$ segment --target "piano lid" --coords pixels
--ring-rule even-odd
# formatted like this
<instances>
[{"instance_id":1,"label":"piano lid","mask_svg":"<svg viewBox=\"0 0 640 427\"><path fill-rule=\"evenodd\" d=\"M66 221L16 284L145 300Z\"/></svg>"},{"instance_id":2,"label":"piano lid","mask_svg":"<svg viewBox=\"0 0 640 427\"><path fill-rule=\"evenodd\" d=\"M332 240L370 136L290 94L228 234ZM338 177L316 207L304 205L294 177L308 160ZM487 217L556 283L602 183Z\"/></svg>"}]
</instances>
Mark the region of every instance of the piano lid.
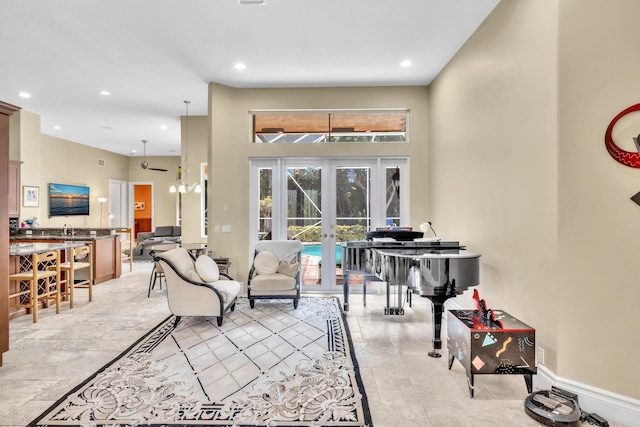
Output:
<instances>
[{"instance_id":1,"label":"piano lid","mask_svg":"<svg viewBox=\"0 0 640 427\"><path fill-rule=\"evenodd\" d=\"M399 228L390 228L388 229L379 229L366 232L365 237L366 240L372 240L378 238L392 238L397 241L412 241L415 239L424 237L424 232L415 231Z\"/></svg>"},{"instance_id":2,"label":"piano lid","mask_svg":"<svg viewBox=\"0 0 640 427\"><path fill-rule=\"evenodd\" d=\"M478 258L481 256L479 253L464 249L450 248L405 248L389 250L385 248L373 248L373 250L384 256L404 258L408 258L413 260L430 259L461 259Z\"/></svg>"},{"instance_id":3,"label":"piano lid","mask_svg":"<svg viewBox=\"0 0 640 427\"><path fill-rule=\"evenodd\" d=\"M368 248L372 249L377 248L391 249L398 248L451 248L464 249L466 246L460 245L459 241L437 240L419 240L413 241L395 241L365 240L341 242L341 246L345 248L363 249Z\"/></svg>"}]
</instances>

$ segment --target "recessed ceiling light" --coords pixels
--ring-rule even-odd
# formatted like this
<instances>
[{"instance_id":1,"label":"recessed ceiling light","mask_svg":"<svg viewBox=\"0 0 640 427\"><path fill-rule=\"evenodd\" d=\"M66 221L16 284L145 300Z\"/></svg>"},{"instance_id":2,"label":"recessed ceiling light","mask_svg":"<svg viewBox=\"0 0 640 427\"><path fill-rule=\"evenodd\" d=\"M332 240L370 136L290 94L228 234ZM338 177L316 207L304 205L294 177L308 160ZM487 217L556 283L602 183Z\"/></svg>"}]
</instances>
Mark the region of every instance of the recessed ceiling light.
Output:
<instances>
[{"instance_id":1,"label":"recessed ceiling light","mask_svg":"<svg viewBox=\"0 0 640 427\"><path fill-rule=\"evenodd\" d=\"M247 68L248 67L244 64L242 63L238 63L234 65L234 68L237 70L243 70Z\"/></svg>"},{"instance_id":2,"label":"recessed ceiling light","mask_svg":"<svg viewBox=\"0 0 640 427\"><path fill-rule=\"evenodd\" d=\"M59 126L54 126L53 128L56 130L60 130L62 128Z\"/></svg>"},{"instance_id":3,"label":"recessed ceiling light","mask_svg":"<svg viewBox=\"0 0 640 427\"><path fill-rule=\"evenodd\" d=\"M408 67L412 65L411 61L409 60L405 60L400 63L401 68L402 67Z\"/></svg>"},{"instance_id":4,"label":"recessed ceiling light","mask_svg":"<svg viewBox=\"0 0 640 427\"><path fill-rule=\"evenodd\" d=\"M266 5L266 0L238 0L239 5L240 4L249 5Z\"/></svg>"},{"instance_id":5,"label":"recessed ceiling light","mask_svg":"<svg viewBox=\"0 0 640 427\"><path fill-rule=\"evenodd\" d=\"M109 126L102 126L103 129L108 130L113 130L113 128Z\"/></svg>"},{"instance_id":6,"label":"recessed ceiling light","mask_svg":"<svg viewBox=\"0 0 640 427\"><path fill-rule=\"evenodd\" d=\"M101 95L105 96L109 96L112 94L108 91L106 90L102 90L98 93Z\"/></svg>"},{"instance_id":7,"label":"recessed ceiling light","mask_svg":"<svg viewBox=\"0 0 640 427\"><path fill-rule=\"evenodd\" d=\"M137 152L134 148L133 150L131 150L130 154L135 154Z\"/></svg>"},{"instance_id":8,"label":"recessed ceiling light","mask_svg":"<svg viewBox=\"0 0 640 427\"><path fill-rule=\"evenodd\" d=\"M169 128L165 125L161 125L160 127L161 131L162 129L163 131L168 129Z\"/></svg>"},{"instance_id":9,"label":"recessed ceiling light","mask_svg":"<svg viewBox=\"0 0 640 427\"><path fill-rule=\"evenodd\" d=\"M30 94L26 92L19 92L18 95L19 97L24 98L31 98L31 94Z\"/></svg>"}]
</instances>

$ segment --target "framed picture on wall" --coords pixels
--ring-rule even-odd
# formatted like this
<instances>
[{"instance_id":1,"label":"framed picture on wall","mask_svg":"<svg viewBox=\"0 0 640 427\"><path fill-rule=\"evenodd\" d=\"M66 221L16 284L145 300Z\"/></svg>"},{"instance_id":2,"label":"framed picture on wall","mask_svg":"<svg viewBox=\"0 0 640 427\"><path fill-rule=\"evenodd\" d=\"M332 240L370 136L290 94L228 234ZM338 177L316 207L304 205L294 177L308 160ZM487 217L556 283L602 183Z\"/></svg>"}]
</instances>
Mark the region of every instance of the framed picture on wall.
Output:
<instances>
[{"instance_id":1,"label":"framed picture on wall","mask_svg":"<svg viewBox=\"0 0 640 427\"><path fill-rule=\"evenodd\" d=\"M26 186L22 186L22 207L39 207L39 187L35 186L28 186L24 185Z\"/></svg>"}]
</instances>

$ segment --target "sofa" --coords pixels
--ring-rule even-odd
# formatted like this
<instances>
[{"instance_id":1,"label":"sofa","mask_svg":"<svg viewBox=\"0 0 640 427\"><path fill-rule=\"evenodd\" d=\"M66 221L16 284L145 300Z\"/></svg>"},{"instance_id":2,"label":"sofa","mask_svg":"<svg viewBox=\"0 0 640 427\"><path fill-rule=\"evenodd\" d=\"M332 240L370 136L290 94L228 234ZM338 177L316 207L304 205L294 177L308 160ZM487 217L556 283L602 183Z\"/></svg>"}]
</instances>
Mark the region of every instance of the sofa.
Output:
<instances>
[{"instance_id":1,"label":"sofa","mask_svg":"<svg viewBox=\"0 0 640 427\"><path fill-rule=\"evenodd\" d=\"M153 259L146 247L151 245L165 243L181 243L181 226L159 226L152 232L139 232L136 237L136 241L137 245L134 249L134 254L137 259Z\"/></svg>"}]
</instances>

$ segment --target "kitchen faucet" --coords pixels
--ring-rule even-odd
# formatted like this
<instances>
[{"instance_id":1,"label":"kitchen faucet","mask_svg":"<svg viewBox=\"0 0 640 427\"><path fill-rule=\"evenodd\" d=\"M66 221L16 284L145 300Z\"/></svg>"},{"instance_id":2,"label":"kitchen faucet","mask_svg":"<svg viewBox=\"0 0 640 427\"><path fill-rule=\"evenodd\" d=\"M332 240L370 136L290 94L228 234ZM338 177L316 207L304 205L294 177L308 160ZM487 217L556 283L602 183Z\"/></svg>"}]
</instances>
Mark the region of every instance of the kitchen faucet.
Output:
<instances>
[{"instance_id":1,"label":"kitchen faucet","mask_svg":"<svg viewBox=\"0 0 640 427\"><path fill-rule=\"evenodd\" d=\"M65 235L66 236L68 232L67 224L65 222L63 230L63 235Z\"/></svg>"}]
</instances>

